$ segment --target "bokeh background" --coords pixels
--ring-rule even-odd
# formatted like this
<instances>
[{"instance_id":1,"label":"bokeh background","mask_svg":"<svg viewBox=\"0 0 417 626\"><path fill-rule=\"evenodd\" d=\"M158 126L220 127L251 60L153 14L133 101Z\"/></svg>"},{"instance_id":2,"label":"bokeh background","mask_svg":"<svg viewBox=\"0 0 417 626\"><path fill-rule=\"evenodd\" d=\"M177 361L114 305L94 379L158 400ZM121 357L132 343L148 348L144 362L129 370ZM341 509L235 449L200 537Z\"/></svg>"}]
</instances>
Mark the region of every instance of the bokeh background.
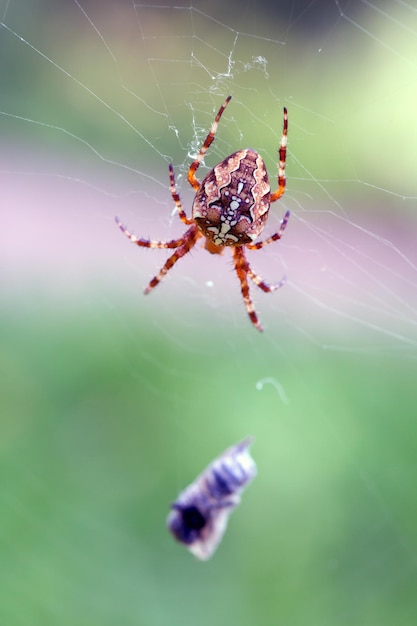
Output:
<instances>
[{"instance_id":1,"label":"bokeh background","mask_svg":"<svg viewBox=\"0 0 417 626\"><path fill-rule=\"evenodd\" d=\"M416 123L417 6L400 2L234 2L178 2L155 6L122 1L0 1L0 169L1 193L0 266L1 288L0 333L0 624L15 625L218 625L289 624L293 626L414 625L417 619L416 310ZM233 97L199 176L229 153L249 145L261 151L274 181L284 105L290 117L287 193L272 209L266 233L275 232L286 209L292 214L284 240L250 256L253 267L272 283L287 274L287 286L272 295L252 292L266 332L258 334L247 320L229 254L216 258L196 247L146 299L141 290L164 262L165 252L139 250L122 236L113 222L116 214L138 235L164 239L180 236L184 228L174 213L168 185L168 163L173 162L184 206L189 214L193 195L186 183L186 171L209 128L215 113L229 92ZM170 537L164 525L170 502L218 453L249 434L256 438L252 451L260 472L231 519L224 541L211 561L200 564Z\"/></svg>"}]
</instances>

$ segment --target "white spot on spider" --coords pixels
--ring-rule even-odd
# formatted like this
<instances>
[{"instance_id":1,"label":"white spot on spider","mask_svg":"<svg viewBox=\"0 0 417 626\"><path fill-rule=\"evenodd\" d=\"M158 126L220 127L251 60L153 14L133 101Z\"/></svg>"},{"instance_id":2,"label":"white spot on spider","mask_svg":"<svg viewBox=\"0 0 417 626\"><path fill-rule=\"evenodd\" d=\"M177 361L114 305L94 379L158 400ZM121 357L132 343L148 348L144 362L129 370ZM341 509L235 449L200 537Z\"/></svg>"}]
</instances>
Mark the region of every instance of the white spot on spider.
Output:
<instances>
[{"instance_id":1,"label":"white spot on spider","mask_svg":"<svg viewBox=\"0 0 417 626\"><path fill-rule=\"evenodd\" d=\"M236 210L238 209L240 205L240 201L236 200L238 199L233 199L231 203L230 204L230 208L235 211Z\"/></svg>"},{"instance_id":2,"label":"white spot on spider","mask_svg":"<svg viewBox=\"0 0 417 626\"><path fill-rule=\"evenodd\" d=\"M238 195L239 194L242 192L244 185L243 181L239 181L237 191Z\"/></svg>"}]
</instances>

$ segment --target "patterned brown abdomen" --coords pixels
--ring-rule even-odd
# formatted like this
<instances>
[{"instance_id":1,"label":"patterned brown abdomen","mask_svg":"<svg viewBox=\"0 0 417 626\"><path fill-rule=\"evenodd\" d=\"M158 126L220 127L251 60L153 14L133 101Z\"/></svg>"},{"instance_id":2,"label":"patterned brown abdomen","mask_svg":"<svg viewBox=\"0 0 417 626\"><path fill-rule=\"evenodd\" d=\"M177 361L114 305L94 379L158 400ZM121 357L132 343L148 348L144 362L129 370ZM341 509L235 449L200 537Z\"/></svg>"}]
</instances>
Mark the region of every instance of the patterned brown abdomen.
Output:
<instances>
[{"instance_id":1,"label":"patterned brown abdomen","mask_svg":"<svg viewBox=\"0 0 417 626\"><path fill-rule=\"evenodd\" d=\"M196 194L193 205L193 218L197 226L206 238L216 246L238 246L253 242L261 233L266 222L270 205L270 186L266 169L262 158L257 152L251 149L246 149L234 153L215 166L206 176Z\"/></svg>"}]
</instances>

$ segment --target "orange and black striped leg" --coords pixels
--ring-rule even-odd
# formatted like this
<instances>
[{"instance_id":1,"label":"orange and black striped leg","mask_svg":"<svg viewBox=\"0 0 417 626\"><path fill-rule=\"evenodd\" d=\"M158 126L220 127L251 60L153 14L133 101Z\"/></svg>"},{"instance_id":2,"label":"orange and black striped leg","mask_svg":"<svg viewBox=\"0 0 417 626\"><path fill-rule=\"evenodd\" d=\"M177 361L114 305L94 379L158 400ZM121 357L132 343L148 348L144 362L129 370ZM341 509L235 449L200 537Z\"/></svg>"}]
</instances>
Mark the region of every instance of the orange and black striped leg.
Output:
<instances>
[{"instance_id":1,"label":"orange and black striped leg","mask_svg":"<svg viewBox=\"0 0 417 626\"><path fill-rule=\"evenodd\" d=\"M258 318L250 293L247 277L252 272L246 259L244 248L241 246L232 247L235 269L241 285L241 291L248 315L252 323L259 331L263 330Z\"/></svg>"},{"instance_id":2,"label":"orange and black striped leg","mask_svg":"<svg viewBox=\"0 0 417 626\"><path fill-rule=\"evenodd\" d=\"M277 200L283 195L285 191L286 181L285 175L286 155L287 141L288 125L288 117L287 110L284 106L283 112L284 114L283 129L280 147L279 150L279 158L278 181L278 188L275 192L271 193L270 202L273 202Z\"/></svg>"},{"instance_id":3,"label":"orange and black striped leg","mask_svg":"<svg viewBox=\"0 0 417 626\"><path fill-rule=\"evenodd\" d=\"M184 244L187 233L180 239L171 240L167 241L157 241L139 238L138 238L127 230L125 226L124 226L116 216L115 220L120 229L131 242L141 247L163 249L177 248Z\"/></svg>"},{"instance_id":4,"label":"orange and black striped leg","mask_svg":"<svg viewBox=\"0 0 417 626\"><path fill-rule=\"evenodd\" d=\"M191 165L188 172L188 181L193 188L197 191L200 187L200 183L196 177L195 174L203 159L205 154L210 146L215 137L218 126L219 121L224 111L228 104L231 99L231 96L228 96L223 104L220 108L213 122L210 130L196 158Z\"/></svg>"},{"instance_id":5,"label":"orange and black striped leg","mask_svg":"<svg viewBox=\"0 0 417 626\"><path fill-rule=\"evenodd\" d=\"M249 265L248 275L255 284L263 291L267 293L271 292L283 286L286 282L286 277L284 276L279 282L274 284L270 284L266 283L263 279L252 270Z\"/></svg>"},{"instance_id":6,"label":"orange and black striped leg","mask_svg":"<svg viewBox=\"0 0 417 626\"><path fill-rule=\"evenodd\" d=\"M185 212L182 206L181 202L176 186L174 172L172 163L169 166L170 188L171 194L174 201L180 218L182 222L188 225L192 224L193 221L187 217Z\"/></svg>"},{"instance_id":7,"label":"orange and black striped leg","mask_svg":"<svg viewBox=\"0 0 417 626\"><path fill-rule=\"evenodd\" d=\"M184 256L192 249L196 242L202 235L195 225L192 225L186 233L181 241L182 242L172 255L167 260L157 275L153 277L143 292L147 294L158 285L168 272L175 264L178 260Z\"/></svg>"},{"instance_id":8,"label":"orange and black striped leg","mask_svg":"<svg viewBox=\"0 0 417 626\"><path fill-rule=\"evenodd\" d=\"M260 249L269 244L280 239L286 227L289 220L290 215L290 211L287 211L281 224L279 231L266 239L266 240L252 244L246 244L246 247L251 250L256 250Z\"/></svg>"}]
</instances>

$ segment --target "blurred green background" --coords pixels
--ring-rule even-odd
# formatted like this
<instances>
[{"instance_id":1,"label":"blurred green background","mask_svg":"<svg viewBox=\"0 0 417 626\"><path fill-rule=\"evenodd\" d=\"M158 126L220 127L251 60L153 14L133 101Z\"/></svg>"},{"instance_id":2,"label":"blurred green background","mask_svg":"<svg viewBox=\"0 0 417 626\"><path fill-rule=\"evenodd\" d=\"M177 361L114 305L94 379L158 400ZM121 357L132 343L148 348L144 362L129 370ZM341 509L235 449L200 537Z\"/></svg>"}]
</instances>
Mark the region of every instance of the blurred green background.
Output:
<instances>
[{"instance_id":1,"label":"blurred green background","mask_svg":"<svg viewBox=\"0 0 417 626\"><path fill-rule=\"evenodd\" d=\"M416 313L415 197L417 129L414 123L417 16L402 3L384 3L377 9L368 3L314 2L191 3L151 8L127 2L1 2L0 176L2 188L0 352L0 623L10 625L216 625L288 624L292 626L415 625L417 616ZM287 193L271 212L271 233L287 208L293 213L284 240L250 257L253 267L272 283L286 273L290 282L270 296L252 292L266 332L258 335L247 320L230 259L195 249L147 299L141 290L166 259L164 252L137 250L118 233L113 220L116 213L139 235L170 239L183 232L169 196L167 166L172 160L186 211L190 211L192 196L183 177L226 94L233 96L207 160L208 168L237 148L250 144L261 151L274 178L284 104L290 116ZM260 472L231 519L224 541L211 561L199 563L171 539L164 525L170 502L218 453L249 434L256 436L252 451Z\"/></svg>"}]
</instances>

